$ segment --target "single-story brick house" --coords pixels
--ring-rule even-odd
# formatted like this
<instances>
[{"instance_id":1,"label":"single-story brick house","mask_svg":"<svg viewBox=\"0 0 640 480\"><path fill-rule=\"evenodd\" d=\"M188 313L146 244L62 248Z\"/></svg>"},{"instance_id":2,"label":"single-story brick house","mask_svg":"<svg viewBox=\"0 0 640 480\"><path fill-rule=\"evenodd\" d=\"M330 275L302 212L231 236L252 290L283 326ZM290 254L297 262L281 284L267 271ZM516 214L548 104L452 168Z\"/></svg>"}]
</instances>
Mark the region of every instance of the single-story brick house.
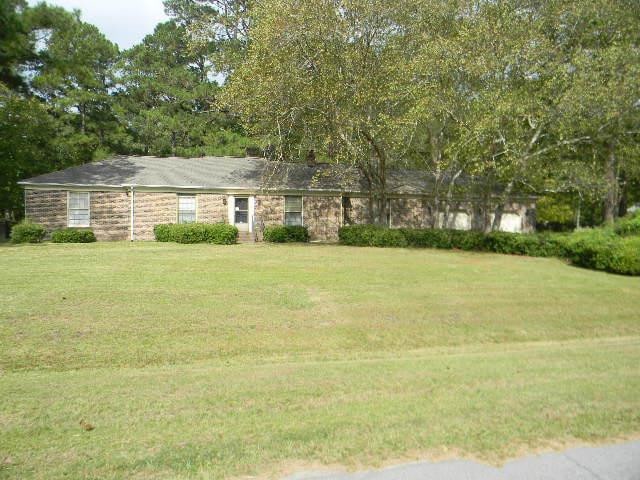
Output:
<instances>
[{"instance_id":1,"label":"single-story brick house","mask_svg":"<svg viewBox=\"0 0 640 480\"><path fill-rule=\"evenodd\" d=\"M25 188L25 216L51 231L66 227L91 227L99 240L153 240L155 224L196 222L211 223L225 222L236 225L245 238L260 240L264 226L278 224L307 225L312 240L336 240L340 226L347 224L367 223L369 216L369 195L362 179L353 168L326 164L289 164L252 157L244 158L214 157L192 158L166 158L131 156L121 156L31 178L19 183ZM428 177L418 172L390 172L388 180L388 222L390 227L427 227L432 213L433 197ZM502 217L501 229L516 232L529 232L535 229L535 198L522 195L511 202ZM467 195L456 200L454 211L448 216L448 228L473 229L478 216L489 212Z\"/></svg>"}]
</instances>

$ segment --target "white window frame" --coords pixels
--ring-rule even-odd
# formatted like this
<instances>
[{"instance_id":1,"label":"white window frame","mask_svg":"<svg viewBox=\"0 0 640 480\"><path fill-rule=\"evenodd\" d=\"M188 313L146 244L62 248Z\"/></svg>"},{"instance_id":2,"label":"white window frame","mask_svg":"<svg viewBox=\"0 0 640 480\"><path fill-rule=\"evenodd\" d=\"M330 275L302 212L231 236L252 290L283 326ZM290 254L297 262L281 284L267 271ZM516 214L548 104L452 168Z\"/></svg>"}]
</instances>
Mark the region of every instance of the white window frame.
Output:
<instances>
[{"instance_id":1,"label":"white window frame","mask_svg":"<svg viewBox=\"0 0 640 480\"><path fill-rule=\"evenodd\" d=\"M67 226L73 228L85 228L90 227L91 219L91 197L90 192L82 191L67 191ZM71 224L71 214L70 216L72 210L71 205L71 195L86 195L87 199L87 224ZM72 209L75 210L85 210L83 209Z\"/></svg>"},{"instance_id":2,"label":"white window frame","mask_svg":"<svg viewBox=\"0 0 640 480\"><path fill-rule=\"evenodd\" d=\"M283 225L287 225L286 221L286 217L287 213L298 213L297 211L289 212L287 212L286 202L288 197L299 197L300 199L300 205L301 205L299 213L300 213L301 222L300 226L304 226L304 196L302 195L286 195L284 196L283 217Z\"/></svg>"},{"instance_id":3,"label":"white window frame","mask_svg":"<svg viewBox=\"0 0 640 480\"><path fill-rule=\"evenodd\" d=\"M189 223L197 223L198 219L198 196L195 194L177 194L177 215L176 219L178 224L187 224L187 222L180 222L180 197L192 197L194 200L194 221Z\"/></svg>"}]
</instances>

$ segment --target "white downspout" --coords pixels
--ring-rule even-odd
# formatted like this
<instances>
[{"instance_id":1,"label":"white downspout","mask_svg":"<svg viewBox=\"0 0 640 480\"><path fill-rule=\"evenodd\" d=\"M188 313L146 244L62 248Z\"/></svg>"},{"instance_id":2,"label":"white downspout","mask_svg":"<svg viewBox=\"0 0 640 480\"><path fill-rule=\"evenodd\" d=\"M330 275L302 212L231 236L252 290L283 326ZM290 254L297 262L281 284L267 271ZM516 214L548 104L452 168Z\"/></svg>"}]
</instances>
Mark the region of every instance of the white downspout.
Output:
<instances>
[{"instance_id":1,"label":"white downspout","mask_svg":"<svg viewBox=\"0 0 640 480\"><path fill-rule=\"evenodd\" d=\"M135 234L134 230L135 222L135 190L133 185L131 186L130 187L131 198L130 213L130 241L134 242L135 238Z\"/></svg>"}]
</instances>

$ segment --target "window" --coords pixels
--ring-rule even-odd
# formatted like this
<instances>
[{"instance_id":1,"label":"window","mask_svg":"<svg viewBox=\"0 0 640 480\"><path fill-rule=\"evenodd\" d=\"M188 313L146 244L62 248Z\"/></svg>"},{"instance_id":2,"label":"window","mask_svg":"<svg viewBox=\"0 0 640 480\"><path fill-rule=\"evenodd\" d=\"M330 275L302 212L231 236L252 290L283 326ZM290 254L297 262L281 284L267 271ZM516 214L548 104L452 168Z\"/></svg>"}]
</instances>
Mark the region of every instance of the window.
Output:
<instances>
[{"instance_id":1,"label":"window","mask_svg":"<svg viewBox=\"0 0 640 480\"><path fill-rule=\"evenodd\" d=\"M90 227L90 192L69 192L68 199L68 227Z\"/></svg>"},{"instance_id":2,"label":"window","mask_svg":"<svg viewBox=\"0 0 640 480\"><path fill-rule=\"evenodd\" d=\"M192 223L196 222L196 197L189 195L178 195L178 223L182 224L187 223Z\"/></svg>"},{"instance_id":3,"label":"window","mask_svg":"<svg viewBox=\"0 0 640 480\"><path fill-rule=\"evenodd\" d=\"M299 226L303 226L302 209L303 201L301 196L285 196L285 225Z\"/></svg>"}]
</instances>

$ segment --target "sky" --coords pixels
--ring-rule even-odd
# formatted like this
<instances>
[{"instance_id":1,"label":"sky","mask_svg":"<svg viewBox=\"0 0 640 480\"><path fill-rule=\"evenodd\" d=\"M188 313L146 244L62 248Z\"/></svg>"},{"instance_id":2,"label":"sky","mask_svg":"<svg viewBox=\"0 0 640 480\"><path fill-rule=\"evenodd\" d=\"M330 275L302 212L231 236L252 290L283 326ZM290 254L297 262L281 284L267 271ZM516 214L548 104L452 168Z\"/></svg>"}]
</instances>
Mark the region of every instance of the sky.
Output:
<instances>
[{"instance_id":1,"label":"sky","mask_svg":"<svg viewBox=\"0 0 640 480\"><path fill-rule=\"evenodd\" d=\"M118 44L121 50L126 49L141 41L146 35L152 33L157 24L167 19L164 10L162 0L46 0L50 4L64 7L68 10L78 9L82 10L82 19L98 27L110 41ZM33 5L38 3L42 0L29 0L29 4Z\"/></svg>"}]
</instances>

